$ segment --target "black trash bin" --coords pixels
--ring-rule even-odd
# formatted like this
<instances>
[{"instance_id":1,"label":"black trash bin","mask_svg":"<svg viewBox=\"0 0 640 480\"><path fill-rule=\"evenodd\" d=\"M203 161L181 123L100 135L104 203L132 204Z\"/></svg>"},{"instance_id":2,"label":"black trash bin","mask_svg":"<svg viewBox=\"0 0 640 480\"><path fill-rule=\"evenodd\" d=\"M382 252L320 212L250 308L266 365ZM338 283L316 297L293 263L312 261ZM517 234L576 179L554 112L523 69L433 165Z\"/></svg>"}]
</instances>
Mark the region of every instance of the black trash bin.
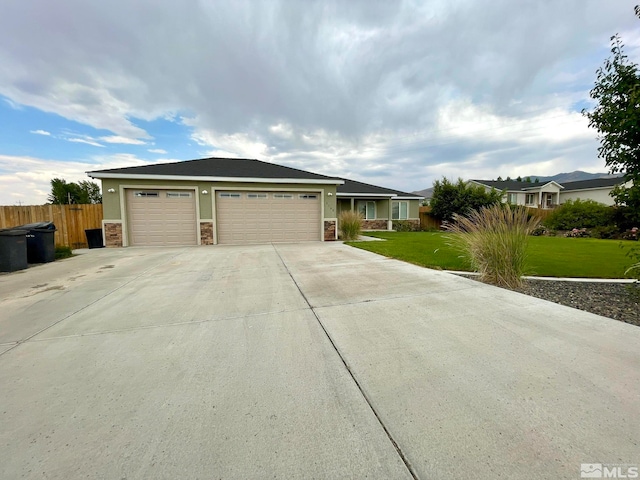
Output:
<instances>
[{"instance_id":1,"label":"black trash bin","mask_svg":"<svg viewBox=\"0 0 640 480\"><path fill-rule=\"evenodd\" d=\"M56 230L55 225L51 222L39 222L15 227L23 230L27 230L27 259L28 263L46 263L55 261L55 240L54 235Z\"/></svg>"},{"instance_id":2,"label":"black trash bin","mask_svg":"<svg viewBox=\"0 0 640 480\"><path fill-rule=\"evenodd\" d=\"M4 229L0 231L0 271L5 272L12 272L28 268L27 253L26 230L8 229Z\"/></svg>"},{"instance_id":3,"label":"black trash bin","mask_svg":"<svg viewBox=\"0 0 640 480\"><path fill-rule=\"evenodd\" d=\"M103 248L104 246L102 234L102 229L86 229L85 232L89 249L98 248Z\"/></svg>"}]
</instances>

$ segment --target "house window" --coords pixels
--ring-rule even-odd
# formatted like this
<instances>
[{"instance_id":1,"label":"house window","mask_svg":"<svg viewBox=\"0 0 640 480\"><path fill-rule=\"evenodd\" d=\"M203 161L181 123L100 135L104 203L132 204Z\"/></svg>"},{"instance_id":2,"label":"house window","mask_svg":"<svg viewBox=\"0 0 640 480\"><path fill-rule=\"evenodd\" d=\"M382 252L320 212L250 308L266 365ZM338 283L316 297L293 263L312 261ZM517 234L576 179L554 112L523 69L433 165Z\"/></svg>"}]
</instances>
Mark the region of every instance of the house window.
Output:
<instances>
[{"instance_id":1,"label":"house window","mask_svg":"<svg viewBox=\"0 0 640 480\"><path fill-rule=\"evenodd\" d=\"M192 194L191 192L167 192L166 194L167 198L189 198L193 195Z\"/></svg>"},{"instance_id":2,"label":"house window","mask_svg":"<svg viewBox=\"0 0 640 480\"><path fill-rule=\"evenodd\" d=\"M134 193L135 198L136 197L159 197L159 192L143 191L138 191Z\"/></svg>"},{"instance_id":3,"label":"house window","mask_svg":"<svg viewBox=\"0 0 640 480\"><path fill-rule=\"evenodd\" d=\"M219 194L220 198L232 198L237 199L241 198L241 194L239 193L233 193L223 192Z\"/></svg>"},{"instance_id":4,"label":"house window","mask_svg":"<svg viewBox=\"0 0 640 480\"><path fill-rule=\"evenodd\" d=\"M517 204L517 193L508 193L508 203L513 205Z\"/></svg>"},{"instance_id":5,"label":"house window","mask_svg":"<svg viewBox=\"0 0 640 480\"><path fill-rule=\"evenodd\" d=\"M526 193L526 205L535 205L536 203L536 197L537 195L532 193L528 193L527 195Z\"/></svg>"},{"instance_id":6,"label":"house window","mask_svg":"<svg viewBox=\"0 0 640 480\"><path fill-rule=\"evenodd\" d=\"M393 201L392 204L392 220L404 220L408 219L408 201Z\"/></svg>"},{"instance_id":7,"label":"house window","mask_svg":"<svg viewBox=\"0 0 640 480\"><path fill-rule=\"evenodd\" d=\"M368 220L372 220L376 218L376 205L374 201L358 201L358 210L362 215L364 219Z\"/></svg>"}]
</instances>

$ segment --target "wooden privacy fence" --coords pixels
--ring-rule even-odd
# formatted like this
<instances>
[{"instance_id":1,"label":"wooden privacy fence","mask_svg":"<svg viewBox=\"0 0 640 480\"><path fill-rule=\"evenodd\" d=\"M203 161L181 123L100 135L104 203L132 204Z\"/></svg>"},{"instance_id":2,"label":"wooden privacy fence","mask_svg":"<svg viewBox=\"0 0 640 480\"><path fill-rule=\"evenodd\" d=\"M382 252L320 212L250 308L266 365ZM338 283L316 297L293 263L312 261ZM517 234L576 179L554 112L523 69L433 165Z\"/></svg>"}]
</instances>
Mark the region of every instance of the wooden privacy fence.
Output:
<instances>
[{"instance_id":1,"label":"wooden privacy fence","mask_svg":"<svg viewBox=\"0 0 640 480\"><path fill-rule=\"evenodd\" d=\"M442 224L441 220L437 219L430 214L431 207L427 206L420 206L419 209L420 226L421 230L439 230Z\"/></svg>"},{"instance_id":2,"label":"wooden privacy fence","mask_svg":"<svg viewBox=\"0 0 640 480\"><path fill-rule=\"evenodd\" d=\"M86 229L102 228L103 210L102 204L73 205L49 205L27 206L0 206L0 228L9 228L25 224L39 222L52 222L56 225L55 240L56 246L67 246L73 249L88 247L85 233Z\"/></svg>"}]
</instances>

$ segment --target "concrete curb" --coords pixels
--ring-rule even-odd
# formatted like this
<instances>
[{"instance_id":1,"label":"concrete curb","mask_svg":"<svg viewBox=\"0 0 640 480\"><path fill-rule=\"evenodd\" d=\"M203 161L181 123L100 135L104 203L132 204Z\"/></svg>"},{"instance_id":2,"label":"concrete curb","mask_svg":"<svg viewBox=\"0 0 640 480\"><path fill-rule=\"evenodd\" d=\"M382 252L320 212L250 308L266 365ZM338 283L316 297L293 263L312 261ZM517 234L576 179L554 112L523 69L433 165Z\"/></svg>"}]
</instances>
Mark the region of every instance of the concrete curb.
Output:
<instances>
[{"instance_id":1,"label":"concrete curb","mask_svg":"<svg viewBox=\"0 0 640 480\"><path fill-rule=\"evenodd\" d=\"M606 283L629 284L635 283L638 281L634 279L611 279L589 278L554 277L524 276L523 279L532 280L555 281L583 283ZM464 276L478 276L480 273L474 272L443 270L444 272Z\"/></svg>"}]
</instances>

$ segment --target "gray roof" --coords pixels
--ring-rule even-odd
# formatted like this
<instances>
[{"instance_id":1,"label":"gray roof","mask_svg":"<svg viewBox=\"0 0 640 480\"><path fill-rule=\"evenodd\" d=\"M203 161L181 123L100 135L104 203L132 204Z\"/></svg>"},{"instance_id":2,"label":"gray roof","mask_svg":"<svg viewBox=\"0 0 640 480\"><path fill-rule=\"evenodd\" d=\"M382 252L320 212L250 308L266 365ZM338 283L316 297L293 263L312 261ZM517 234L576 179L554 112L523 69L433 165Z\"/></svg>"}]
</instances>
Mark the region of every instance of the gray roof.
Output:
<instances>
[{"instance_id":1,"label":"gray roof","mask_svg":"<svg viewBox=\"0 0 640 480\"><path fill-rule=\"evenodd\" d=\"M94 171L87 172L89 176L96 178L107 178L113 175L118 177L148 175L151 177L155 176L186 177L202 177L268 179L318 180L338 184L337 192L348 194L362 194L398 196L420 199L424 197L413 194L346 179L318 174L254 159L226 158L210 158L183 161Z\"/></svg>"},{"instance_id":2,"label":"gray roof","mask_svg":"<svg viewBox=\"0 0 640 480\"><path fill-rule=\"evenodd\" d=\"M406 197L418 199L424 198L423 196L377 186L343 178L345 184L337 186L337 193L345 195L351 194L364 195L368 194L377 195L384 195Z\"/></svg>"},{"instance_id":3,"label":"gray roof","mask_svg":"<svg viewBox=\"0 0 640 480\"><path fill-rule=\"evenodd\" d=\"M175 162L94 171L86 172L92 177L101 178L101 174L114 175L133 175L203 177L255 178L278 179L323 180L336 180L337 184L340 179L254 159L226 158L214 158L209 158Z\"/></svg>"},{"instance_id":4,"label":"gray roof","mask_svg":"<svg viewBox=\"0 0 640 480\"><path fill-rule=\"evenodd\" d=\"M603 178L586 180L570 182L563 182L562 184L565 188L565 192L568 191L588 189L597 188L612 187L619 184L625 183L625 177L609 177L607 178Z\"/></svg>"},{"instance_id":5,"label":"gray roof","mask_svg":"<svg viewBox=\"0 0 640 480\"><path fill-rule=\"evenodd\" d=\"M565 192L569 191L596 188L611 187L625 182L624 177L609 177L602 178L569 182L554 182L562 186ZM520 191L544 185L552 181L547 181L535 183L533 182L518 182L514 180L506 181L482 180L470 180L499 190Z\"/></svg>"},{"instance_id":6,"label":"gray roof","mask_svg":"<svg viewBox=\"0 0 640 480\"><path fill-rule=\"evenodd\" d=\"M484 180L475 180L470 180L493 188L497 190L522 190L534 187L541 186L550 182L540 182L536 183L532 182L519 182L515 180L504 181Z\"/></svg>"}]
</instances>

